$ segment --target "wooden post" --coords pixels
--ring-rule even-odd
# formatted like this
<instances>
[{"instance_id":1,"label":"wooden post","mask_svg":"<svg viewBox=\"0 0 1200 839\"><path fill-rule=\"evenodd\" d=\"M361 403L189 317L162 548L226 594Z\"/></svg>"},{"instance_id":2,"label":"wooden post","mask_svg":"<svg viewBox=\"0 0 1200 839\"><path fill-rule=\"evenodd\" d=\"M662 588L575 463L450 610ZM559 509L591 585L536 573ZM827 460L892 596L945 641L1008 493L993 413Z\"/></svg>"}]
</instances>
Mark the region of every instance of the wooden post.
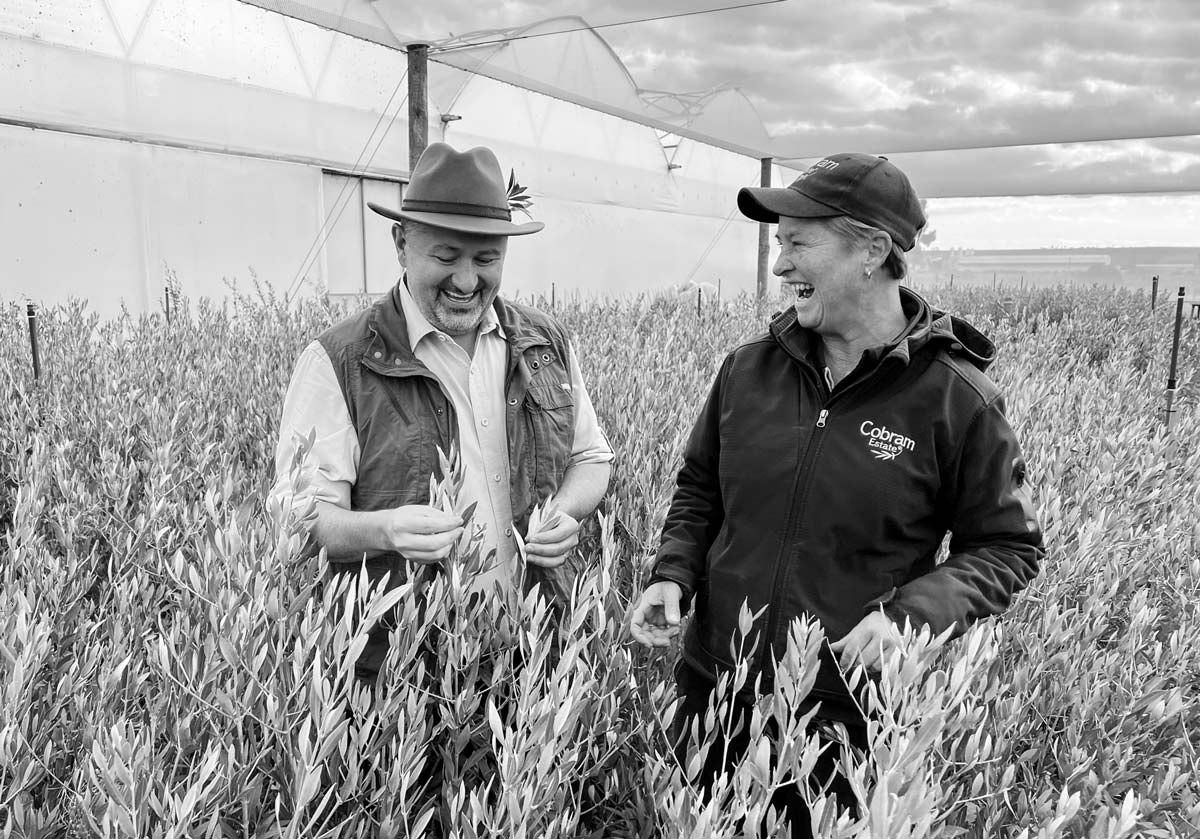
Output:
<instances>
[{"instance_id":1,"label":"wooden post","mask_svg":"<svg viewBox=\"0 0 1200 839\"><path fill-rule=\"evenodd\" d=\"M1152 311L1155 309L1158 292L1159 278L1156 274L1152 279L1151 307Z\"/></svg>"},{"instance_id":2,"label":"wooden post","mask_svg":"<svg viewBox=\"0 0 1200 839\"><path fill-rule=\"evenodd\" d=\"M770 243L769 225L760 223L759 228L756 296L758 301L762 301L767 298L769 277L768 266ZM761 158L760 187L771 187L771 180L772 158Z\"/></svg>"},{"instance_id":3,"label":"wooden post","mask_svg":"<svg viewBox=\"0 0 1200 839\"><path fill-rule=\"evenodd\" d=\"M1176 317L1166 399L1165 425L1169 430L1171 417L1173 410L1173 400L1177 385L1177 367L1185 292L1185 287L1180 287L1178 292Z\"/></svg>"},{"instance_id":4,"label":"wooden post","mask_svg":"<svg viewBox=\"0 0 1200 839\"><path fill-rule=\"evenodd\" d=\"M415 168L418 160L428 144L427 83L428 43L415 42L406 45L408 61L408 97L410 172Z\"/></svg>"},{"instance_id":5,"label":"wooden post","mask_svg":"<svg viewBox=\"0 0 1200 839\"><path fill-rule=\"evenodd\" d=\"M37 312L35 304L29 303L27 306L27 315L32 357L32 361L35 380L40 380L40 364L37 329Z\"/></svg>"}]
</instances>

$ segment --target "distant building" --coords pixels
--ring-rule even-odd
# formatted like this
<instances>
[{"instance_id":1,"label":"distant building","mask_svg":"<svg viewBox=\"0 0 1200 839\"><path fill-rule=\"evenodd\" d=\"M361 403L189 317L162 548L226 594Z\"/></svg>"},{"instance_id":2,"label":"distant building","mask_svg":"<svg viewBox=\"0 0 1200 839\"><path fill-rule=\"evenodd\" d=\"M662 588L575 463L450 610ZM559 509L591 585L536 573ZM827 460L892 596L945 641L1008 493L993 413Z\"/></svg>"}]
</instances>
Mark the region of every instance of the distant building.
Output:
<instances>
[{"instance_id":1,"label":"distant building","mask_svg":"<svg viewBox=\"0 0 1200 839\"><path fill-rule=\"evenodd\" d=\"M938 282L962 282L968 284L1017 284L1043 286L1062 284L1094 284L1141 287L1157 275L1162 286L1177 283L1197 282L1200 277L1200 247L1116 247L1108 248L1007 249L1003 250L929 250L918 253L913 260L913 276L917 281Z\"/></svg>"}]
</instances>

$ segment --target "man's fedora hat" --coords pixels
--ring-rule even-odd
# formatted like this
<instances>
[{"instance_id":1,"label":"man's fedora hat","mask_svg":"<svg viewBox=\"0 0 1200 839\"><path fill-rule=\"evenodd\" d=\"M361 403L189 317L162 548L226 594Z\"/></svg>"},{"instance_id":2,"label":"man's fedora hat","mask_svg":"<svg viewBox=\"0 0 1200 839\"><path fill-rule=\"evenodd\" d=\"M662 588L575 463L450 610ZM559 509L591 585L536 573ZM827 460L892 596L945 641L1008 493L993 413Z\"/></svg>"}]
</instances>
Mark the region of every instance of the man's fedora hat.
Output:
<instances>
[{"instance_id":1,"label":"man's fedora hat","mask_svg":"<svg viewBox=\"0 0 1200 839\"><path fill-rule=\"evenodd\" d=\"M476 234L507 236L531 234L540 231L545 226L540 221L514 225L509 205L508 193L500 165L494 153L486 147L477 147L460 153L446 143L433 143L425 149L414 168L403 196L401 209L397 211L369 202L370 209L393 220L409 220L439 228Z\"/></svg>"},{"instance_id":2,"label":"man's fedora hat","mask_svg":"<svg viewBox=\"0 0 1200 839\"><path fill-rule=\"evenodd\" d=\"M843 153L828 156L813 165L786 188L745 187L737 195L738 209L747 217L763 223L778 223L779 217L818 218L845 215L887 232L903 251L911 250L926 220L917 195L906 175L884 157L858 153Z\"/></svg>"}]
</instances>

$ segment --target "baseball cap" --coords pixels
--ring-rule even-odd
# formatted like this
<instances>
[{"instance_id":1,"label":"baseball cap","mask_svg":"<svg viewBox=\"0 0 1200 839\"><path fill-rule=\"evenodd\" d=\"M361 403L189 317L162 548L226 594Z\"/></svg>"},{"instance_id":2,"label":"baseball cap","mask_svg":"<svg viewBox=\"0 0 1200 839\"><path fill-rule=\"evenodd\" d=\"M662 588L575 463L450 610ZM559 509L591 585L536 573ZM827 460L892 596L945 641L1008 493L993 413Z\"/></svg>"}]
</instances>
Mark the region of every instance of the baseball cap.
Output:
<instances>
[{"instance_id":1,"label":"baseball cap","mask_svg":"<svg viewBox=\"0 0 1200 839\"><path fill-rule=\"evenodd\" d=\"M747 217L763 223L778 223L779 217L818 218L845 215L887 232L904 251L912 250L917 234L926 222L918 197L906 175L886 158L862 153L840 153L823 158L801 174L787 188L745 187L737 195L738 208Z\"/></svg>"}]
</instances>

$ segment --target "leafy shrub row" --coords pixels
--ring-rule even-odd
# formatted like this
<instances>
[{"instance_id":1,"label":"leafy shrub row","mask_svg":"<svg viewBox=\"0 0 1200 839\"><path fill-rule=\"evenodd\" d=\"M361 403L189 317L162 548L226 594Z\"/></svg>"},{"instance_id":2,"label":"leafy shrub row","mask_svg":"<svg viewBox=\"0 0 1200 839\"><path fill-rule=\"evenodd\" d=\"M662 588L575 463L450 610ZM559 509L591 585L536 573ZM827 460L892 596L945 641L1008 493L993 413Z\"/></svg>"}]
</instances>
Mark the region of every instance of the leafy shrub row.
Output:
<instances>
[{"instance_id":1,"label":"leafy shrub row","mask_svg":"<svg viewBox=\"0 0 1200 839\"><path fill-rule=\"evenodd\" d=\"M696 760L677 766L666 744L672 656L632 646L625 625L669 501L683 442L723 353L764 326L768 313L745 299L713 305L650 297L557 308L574 333L593 399L619 459L612 488L583 547L589 571L564 614L552 615L537 597L465 600L452 575L410 584L385 596L352 577L330 578L306 541L304 521L266 503L280 402L294 360L305 343L343 312L316 299L288 308L264 295L223 305L185 302L169 325L156 314L101 321L78 303L42 313L43 381L31 381L23 312L7 307L0 334L0 824L4 837L659 836L734 836L765 817L772 787L804 776L819 745L792 711L812 675L820 629L795 623L779 684L755 709L747 755L704 802L689 783ZM1183 344L1184 382L1169 434L1161 423L1169 318L1130 293L1041 290L1001 298L987 290L934 288L923 293L991 334L1001 352L994 371L1026 449L1050 553L1044 572L1008 614L951 643L914 634L873 690L870 749L843 766L862 803L853 813L813 792L813 816L831 836L1194 837L1200 830L1200 423L1196 398L1200 329L1190 323ZM369 626L393 604L399 609L387 680L372 692L356 684L347 662ZM742 669L718 691L727 698L746 677Z\"/></svg>"}]
</instances>

